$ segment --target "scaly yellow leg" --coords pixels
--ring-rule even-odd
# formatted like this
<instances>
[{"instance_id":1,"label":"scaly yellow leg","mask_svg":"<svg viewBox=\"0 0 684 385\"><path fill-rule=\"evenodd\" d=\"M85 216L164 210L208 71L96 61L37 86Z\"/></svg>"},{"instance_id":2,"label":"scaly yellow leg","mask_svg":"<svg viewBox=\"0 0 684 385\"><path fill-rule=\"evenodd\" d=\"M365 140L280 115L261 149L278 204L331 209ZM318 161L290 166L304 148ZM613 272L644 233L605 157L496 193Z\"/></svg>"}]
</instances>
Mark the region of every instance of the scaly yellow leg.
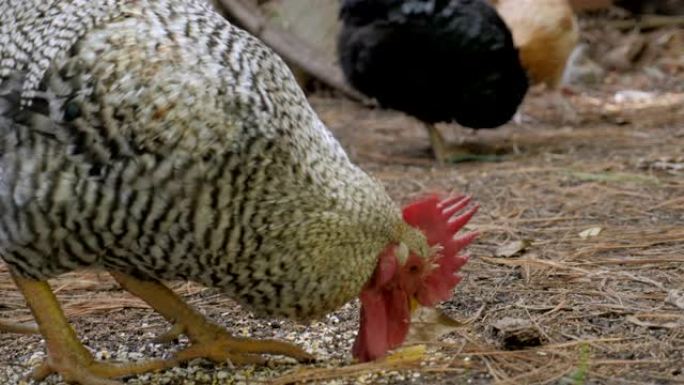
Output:
<instances>
[{"instance_id":1,"label":"scaly yellow leg","mask_svg":"<svg viewBox=\"0 0 684 385\"><path fill-rule=\"evenodd\" d=\"M13 273L11 274L17 286L24 296L29 307L33 314L40 332L46 341L48 357L45 363L37 368L32 374L33 379L40 380L55 372L60 374L66 382L84 385L117 385L121 383L108 379L147 372L165 368L166 363L162 360L125 364L111 364L95 361L93 357L78 339L76 333L65 317L56 298L47 282L25 278Z\"/></svg>"},{"instance_id":2,"label":"scaly yellow leg","mask_svg":"<svg viewBox=\"0 0 684 385\"><path fill-rule=\"evenodd\" d=\"M158 281L150 280L140 280L129 275L116 272L110 272L116 281L126 290L145 301L168 321L173 324L176 331L187 335L193 345L175 355L176 363L196 358L206 358L216 362L222 362L229 361L234 364L253 364L264 362L260 354L282 355L292 357L299 361L312 361L314 357L302 349L292 344L274 340L258 340L231 336L226 330L211 322L198 312L184 302L178 295Z\"/></svg>"}]
</instances>

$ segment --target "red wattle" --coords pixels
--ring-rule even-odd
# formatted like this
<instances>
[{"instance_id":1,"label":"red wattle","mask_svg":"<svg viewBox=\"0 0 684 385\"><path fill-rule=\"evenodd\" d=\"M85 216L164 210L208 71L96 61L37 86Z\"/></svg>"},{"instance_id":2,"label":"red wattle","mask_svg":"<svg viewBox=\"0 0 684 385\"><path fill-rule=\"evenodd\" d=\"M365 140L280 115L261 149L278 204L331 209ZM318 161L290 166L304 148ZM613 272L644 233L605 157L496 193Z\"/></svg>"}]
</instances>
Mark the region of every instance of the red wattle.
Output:
<instances>
[{"instance_id":1,"label":"red wattle","mask_svg":"<svg viewBox=\"0 0 684 385\"><path fill-rule=\"evenodd\" d=\"M387 333L387 340L388 348L391 349L398 347L404 340L409 330L410 322L411 318L409 304L409 299L405 291L397 286L390 290L386 291L383 295L386 301L387 311L386 310L388 324Z\"/></svg>"},{"instance_id":2,"label":"red wattle","mask_svg":"<svg viewBox=\"0 0 684 385\"><path fill-rule=\"evenodd\" d=\"M383 355L389 348L387 338L387 323L386 304L383 295L378 291L370 289L366 289L361 293L360 298L361 303L360 326L352 351L353 356L362 362L371 361Z\"/></svg>"},{"instance_id":3,"label":"red wattle","mask_svg":"<svg viewBox=\"0 0 684 385\"><path fill-rule=\"evenodd\" d=\"M470 202L470 198L464 196L448 198L441 201L437 195L433 195L407 206L402 210L405 221L410 225L421 230L426 235L429 246L441 245L439 253L423 259L412 253L404 263L400 264L396 257L394 245L387 247L380 255L376 269L360 295L361 305L360 328L353 347L353 355L360 361L370 361L381 357L389 350L397 347L403 343L410 328L410 299L415 298L422 306L433 306L452 297L452 288L462 279L455 274L467 261L468 257L457 254L476 237L477 233L470 233L454 239L455 233L468 222L477 210L477 205L459 214Z\"/></svg>"}]
</instances>

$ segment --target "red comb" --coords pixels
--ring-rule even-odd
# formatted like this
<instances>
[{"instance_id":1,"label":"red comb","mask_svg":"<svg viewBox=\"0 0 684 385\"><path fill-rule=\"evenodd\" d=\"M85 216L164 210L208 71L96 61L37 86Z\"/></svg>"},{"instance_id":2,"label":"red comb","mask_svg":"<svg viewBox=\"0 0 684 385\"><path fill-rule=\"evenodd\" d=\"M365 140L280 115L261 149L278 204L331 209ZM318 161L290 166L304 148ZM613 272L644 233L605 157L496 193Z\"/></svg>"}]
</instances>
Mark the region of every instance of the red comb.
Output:
<instances>
[{"instance_id":1,"label":"red comb","mask_svg":"<svg viewBox=\"0 0 684 385\"><path fill-rule=\"evenodd\" d=\"M423 231L430 246L441 246L439 253L431 262L437 265L423 277L422 284L416 296L419 302L424 306L432 306L451 297L453 288L461 279L455 273L467 262L468 256L457 254L477 237L477 232L470 232L454 239L455 234L467 223L478 210L479 205L473 205L470 209L465 210L472 198L466 196L454 196L441 200L436 194L408 205L403 210L404 220L410 225Z\"/></svg>"}]
</instances>

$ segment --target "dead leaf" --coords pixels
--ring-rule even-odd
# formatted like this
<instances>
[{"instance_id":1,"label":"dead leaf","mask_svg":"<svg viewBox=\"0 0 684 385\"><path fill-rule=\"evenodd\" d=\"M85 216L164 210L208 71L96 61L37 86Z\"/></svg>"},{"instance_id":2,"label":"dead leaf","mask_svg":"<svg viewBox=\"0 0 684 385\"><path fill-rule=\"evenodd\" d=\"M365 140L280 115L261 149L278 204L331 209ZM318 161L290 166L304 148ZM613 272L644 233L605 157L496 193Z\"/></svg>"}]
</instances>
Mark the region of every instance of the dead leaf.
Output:
<instances>
[{"instance_id":1,"label":"dead leaf","mask_svg":"<svg viewBox=\"0 0 684 385\"><path fill-rule=\"evenodd\" d=\"M684 291L680 290L670 290L666 299L666 302L671 304L679 308L684 310Z\"/></svg>"},{"instance_id":2,"label":"dead leaf","mask_svg":"<svg viewBox=\"0 0 684 385\"><path fill-rule=\"evenodd\" d=\"M464 323L453 319L446 315L440 310L435 308L419 307L412 315L411 326L407 337L405 341L406 344L424 342L437 341L440 337L449 333L464 325Z\"/></svg>"},{"instance_id":3,"label":"dead leaf","mask_svg":"<svg viewBox=\"0 0 684 385\"><path fill-rule=\"evenodd\" d=\"M522 239L524 240L513 241L503 245L497 248L495 252L495 257L506 257L504 258L512 257L522 252L528 248L532 244L532 240Z\"/></svg>"},{"instance_id":4,"label":"dead leaf","mask_svg":"<svg viewBox=\"0 0 684 385\"><path fill-rule=\"evenodd\" d=\"M567 173L571 176L582 181L595 182L630 183L635 183L651 185L658 185L662 183L657 177L644 175L633 173L623 173L611 172L593 173L572 171Z\"/></svg>"},{"instance_id":5,"label":"dead leaf","mask_svg":"<svg viewBox=\"0 0 684 385\"><path fill-rule=\"evenodd\" d=\"M597 227L592 227L585 230L584 230L578 234L580 238L584 240L590 238L598 236L602 231L603 230L601 227L595 226Z\"/></svg>"}]
</instances>

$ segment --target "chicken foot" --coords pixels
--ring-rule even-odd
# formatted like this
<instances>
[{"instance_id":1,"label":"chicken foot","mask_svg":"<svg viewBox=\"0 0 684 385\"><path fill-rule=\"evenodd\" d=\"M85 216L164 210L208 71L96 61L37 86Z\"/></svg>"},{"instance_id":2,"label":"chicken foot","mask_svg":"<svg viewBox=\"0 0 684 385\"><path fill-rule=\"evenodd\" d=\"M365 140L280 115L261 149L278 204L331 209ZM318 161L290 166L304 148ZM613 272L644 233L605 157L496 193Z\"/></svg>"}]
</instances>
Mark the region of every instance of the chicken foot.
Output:
<instances>
[{"instance_id":1,"label":"chicken foot","mask_svg":"<svg viewBox=\"0 0 684 385\"><path fill-rule=\"evenodd\" d=\"M172 330L164 335L165 340L171 339L180 334L186 334L192 343L189 347L179 352L173 360L178 363L196 358L206 358L216 362L222 362L229 361L234 364L259 364L264 362L262 354L282 355L291 357L301 362L312 361L314 357L296 345L274 340L259 340L232 336L226 330L215 324L185 303L178 295L158 281L150 280L143 280L118 272L110 272L116 281L126 290L145 301L168 321L173 324Z\"/></svg>"},{"instance_id":2,"label":"chicken foot","mask_svg":"<svg viewBox=\"0 0 684 385\"><path fill-rule=\"evenodd\" d=\"M30 375L34 379L39 381L53 373L57 373L61 375L65 382L86 385L118 385L122 383L109 379L152 371L166 368L166 363L161 360L154 360L138 363L124 363L120 364L97 362L79 340L73 328L68 322L55 296L47 282L22 277L12 272L13 280L24 296L29 307L46 342L48 356L45 362L38 366Z\"/></svg>"},{"instance_id":3,"label":"chicken foot","mask_svg":"<svg viewBox=\"0 0 684 385\"><path fill-rule=\"evenodd\" d=\"M449 163L454 163L472 160L485 161L496 161L501 159L500 154L501 150L485 144L469 142L459 144L453 143L448 143L439 130L434 124L425 123L425 126L427 130L435 158L440 164Z\"/></svg>"}]
</instances>

